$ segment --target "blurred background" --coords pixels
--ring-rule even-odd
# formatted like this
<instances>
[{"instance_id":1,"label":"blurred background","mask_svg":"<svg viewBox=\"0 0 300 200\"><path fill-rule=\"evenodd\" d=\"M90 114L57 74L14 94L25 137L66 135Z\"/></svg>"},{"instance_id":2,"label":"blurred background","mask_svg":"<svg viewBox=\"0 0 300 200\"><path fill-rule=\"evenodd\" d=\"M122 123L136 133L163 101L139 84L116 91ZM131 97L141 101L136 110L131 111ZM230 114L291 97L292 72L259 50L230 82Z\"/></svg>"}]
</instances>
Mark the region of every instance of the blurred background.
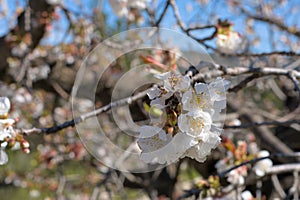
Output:
<instances>
[{"instance_id":1,"label":"blurred background","mask_svg":"<svg viewBox=\"0 0 300 200\"><path fill-rule=\"evenodd\" d=\"M188 0L184 1L154 0L99 0L0 0L0 96L7 96L11 101L12 106L9 116L18 120L15 127L19 129L28 129L34 127L48 127L72 119L71 92L77 72L87 55L100 43L120 32L141 27L154 27L169 28L190 37L199 43L211 56L216 63L223 65L245 67L269 67L290 70L299 70L300 46L300 5L298 0L258 0L252 1L218 0ZM31 153L27 155L19 151L7 151L9 158L8 164L0 166L0 199L81 199L176 199L195 186L200 179L216 173L215 163L226 156L225 151L222 147L215 150L205 163L199 163L190 159L185 159L154 172L138 174L124 173L108 168L88 153L74 128L70 127L53 134L32 135L25 138L30 142ZM299 120L299 93L294 89L295 85L287 76L272 75L251 77L244 85L228 94L227 125L251 124L257 121L271 121ZM279 153L288 148L291 152L300 150L300 125L295 124L260 127L251 126L241 129L225 129L224 135L234 141L255 138L259 148L268 150L272 153ZM148 50L131 52L118 58L105 72L104 78L98 86L95 96L95 102L83 98L79 104L84 112L93 105L100 107L110 102L113 88L120 77L134 66L146 62L140 57L150 55L166 65L170 64L169 51ZM114 122L110 112L99 115L99 121L106 129L112 140L120 145L127 142L120 135L121 131ZM234 32L238 44L228 44L233 48L223 48L218 42L219 30ZM134 121L147 119L143 111L143 99L130 106ZM272 184L265 184L264 193L267 200L279 195L272 188ZM249 77L248 75L224 76L229 79L234 86ZM285 175L280 178L286 191L292 186L290 175ZM200 53L186 47L185 52L195 56ZM295 162L295 160L275 160L276 164ZM101 56L87 63L95 65L101 61ZM255 181L249 180L246 185L249 190L255 185ZM119 43L109 43L106 48L118 48ZM178 64L187 69L188 64L178 59ZM265 140L271 135L278 143L272 143L273 139ZM141 39L131 36L132 41ZM270 179L265 179L266 183L270 183Z\"/></svg>"}]
</instances>

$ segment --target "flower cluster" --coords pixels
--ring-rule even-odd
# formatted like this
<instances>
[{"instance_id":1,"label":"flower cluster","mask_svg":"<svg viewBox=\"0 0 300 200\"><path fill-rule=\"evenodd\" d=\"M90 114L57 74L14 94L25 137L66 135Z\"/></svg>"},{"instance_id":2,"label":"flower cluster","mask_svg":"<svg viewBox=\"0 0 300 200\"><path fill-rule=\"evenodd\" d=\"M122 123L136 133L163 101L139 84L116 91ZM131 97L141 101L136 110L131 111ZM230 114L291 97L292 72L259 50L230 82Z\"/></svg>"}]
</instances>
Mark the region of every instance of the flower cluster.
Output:
<instances>
[{"instance_id":1,"label":"flower cluster","mask_svg":"<svg viewBox=\"0 0 300 200\"><path fill-rule=\"evenodd\" d=\"M242 163L256 158L265 157L269 156L269 152L265 150L260 151L255 141L255 137L251 134L250 140L246 142L246 141L239 140L235 146L232 141L224 136L222 142L223 146L228 150L226 158L222 159L217 162L216 167L219 173L221 173L234 166L234 165L238 165ZM245 179L248 175L249 167L247 164L230 171L227 175L227 181L234 185L241 186L245 184ZM266 171L273 165L272 161L269 159L264 159L254 164L253 168L252 168L256 175L260 177L264 176Z\"/></svg>"},{"instance_id":2,"label":"flower cluster","mask_svg":"<svg viewBox=\"0 0 300 200\"><path fill-rule=\"evenodd\" d=\"M143 21L143 18L140 12L140 10L145 9L149 0L109 0L109 2L115 14L120 17L127 17L129 21L133 22L134 21L140 22Z\"/></svg>"},{"instance_id":3,"label":"flower cluster","mask_svg":"<svg viewBox=\"0 0 300 200\"><path fill-rule=\"evenodd\" d=\"M216 43L218 50L219 50L224 53L229 53L227 54L236 53L243 45L243 40L240 34L239 33L232 30L232 24L231 24L226 21L219 21L219 22L217 26L217 30Z\"/></svg>"},{"instance_id":4,"label":"flower cluster","mask_svg":"<svg viewBox=\"0 0 300 200\"><path fill-rule=\"evenodd\" d=\"M155 76L159 79L163 80L163 86L149 89L148 95L151 100L151 108L163 110L165 112L161 116L160 120L156 120L152 119L153 126L141 126L138 144L142 151L141 158L145 163L158 163L162 164L176 162L179 158L188 157L193 158L200 162L204 162L212 149L216 148L221 141L220 137L221 129L214 120L214 116L218 115L226 106L226 98L225 94L228 83L220 78L210 84L200 83L196 83L193 88L189 75L183 76L178 72L172 71ZM165 121L161 118L164 117Z\"/></svg>"},{"instance_id":5,"label":"flower cluster","mask_svg":"<svg viewBox=\"0 0 300 200\"><path fill-rule=\"evenodd\" d=\"M0 165L5 165L8 161L8 157L5 151L7 149L5 148L17 149L21 148L25 154L30 152L29 147L29 143L24 139L22 135L19 134L14 130L13 125L15 124L15 120L7 118L8 112L10 109L10 102L8 98L6 97L0 97Z\"/></svg>"}]
</instances>

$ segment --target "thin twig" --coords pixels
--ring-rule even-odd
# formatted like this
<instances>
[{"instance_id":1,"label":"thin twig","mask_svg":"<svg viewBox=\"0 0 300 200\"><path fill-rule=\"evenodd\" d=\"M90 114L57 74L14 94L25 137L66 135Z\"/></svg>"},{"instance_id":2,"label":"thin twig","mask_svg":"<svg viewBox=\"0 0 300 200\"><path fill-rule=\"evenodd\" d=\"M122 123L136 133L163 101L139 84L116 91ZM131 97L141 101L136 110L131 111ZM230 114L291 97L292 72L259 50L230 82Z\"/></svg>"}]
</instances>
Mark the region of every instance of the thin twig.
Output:
<instances>
[{"instance_id":1,"label":"thin twig","mask_svg":"<svg viewBox=\"0 0 300 200\"><path fill-rule=\"evenodd\" d=\"M155 21L155 26L159 26L160 23L165 15L170 4L170 1L167 1L162 13L156 22Z\"/></svg>"},{"instance_id":2,"label":"thin twig","mask_svg":"<svg viewBox=\"0 0 300 200\"><path fill-rule=\"evenodd\" d=\"M42 133L48 134L57 132L63 129L68 127L72 127L81 122L87 119L108 111L112 108L131 104L137 100L142 98L146 96L147 90L136 94L130 97L124 98L106 105L94 111L90 112L78 117L64 123L47 128L34 128L20 131L22 134L27 135ZM235 67L231 68L215 64L218 71L214 71L206 73L202 73L196 74L193 78L192 76L192 81L202 80L206 78L213 78L224 75L228 75L235 76L243 74L259 74L260 76L277 75L288 75L292 73L295 78L300 78L300 72L293 70L289 70L277 68L251 68ZM283 125L287 122L278 122L278 125ZM246 125L249 127L253 127L255 125ZM225 128L235 128L233 127L227 126ZM267 123L262 125L272 125ZM256 125L260 126L259 121ZM292 123L300 123L296 121ZM242 127L237 127L240 128Z\"/></svg>"},{"instance_id":3,"label":"thin twig","mask_svg":"<svg viewBox=\"0 0 300 200\"><path fill-rule=\"evenodd\" d=\"M265 159L273 159L285 157L300 157L300 152L293 152L295 153L286 154L282 153L278 153L272 154L268 156L263 157L259 157L248 161L243 162L228 169L218 174L219 177L222 178L226 176L227 174L233 170L245 165L257 163L258 162ZM268 173L270 173L269 169L267 172ZM287 167L286 171L288 169ZM275 171L274 169L273 172ZM299 166L300 168L300 165Z\"/></svg>"},{"instance_id":4,"label":"thin twig","mask_svg":"<svg viewBox=\"0 0 300 200\"><path fill-rule=\"evenodd\" d=\"M289 27L284 24L283 22L278 19L277 19L274 17L270 18L270 17L261 16L253 15L244 9L242 7L241 11L247 15L247 16L256 20L266 22L272 25L274 25L283 30L298 37L300 37L300 31L293 27Z\"/></svg>"},{"instance_id":5,"label":"thin twig","mask_svg":"<svg viewBox=\"0 0 300 200\"><path fill-rule=\"evenodd\" d=\"M293 194L293 198L296 200L297 199L299 199L299 194L298 190L299 184L299 172L298 170L294 170L293 172L294 180L293 186L290 188L289 193L290 195Z\"/></svg>"},{"instance_id":6,"label":"thin twig","mask_svg":"<svg viewBox=\"0 0 300 200\"><path fill-rule=\"evenodd\" d=\"M300 91L299 82L296 78L295 71L290 71L288 75L288 76L292 81L294 85L296 91L297 89L298 92L300 97Z\"/></svg>"},{"instance_id":7,"label":"thin twig","mask_svg":"<svg viewBox=\"0 0 300 200\"><path fill-rule=\"evenodd\" d=\"M272 154L268 156L256 158L239 164L232 167L222 172L217 175L221 178L223 178L230 172L242 166L250 164L254 164L262 160L267 159L274 159L282 157L298 157L300 156L300 152L294 152L296 153L286 154L278 153L276 154ZM277 175L275 178L273 175L276 174L288 172L293 171L300 171L300 164L296 163L292 164L286 164L273 166L266 171L266 175L268 175L272 174L272 181L276 181ZM185 190L185 194L184 194L177 199L181 199L179 200L195 195L199 195L201 191L201 189L194 188L189 190ZM277 183L278 189L277 187L278 191L281 191L282 189L278 180L277 178L278 184ZM279 195L283 195L281 197L285 195L284 191Z\"/></svg>"},{"instance_id":8,"label":"thin twig","mask_svg":"<svg viewBox=\"0 0 300 200\"><path fill-rule=\"evenodd\" d=\"M208 25L204 26L196 26L187 28L186 31L189 32L191 31L205 29L216 28L216 26L214 25Z\"/></svg>"},{"instance_id":9,"label":"thin twig","mask_svg":"<svg viewBox=\"0 0 300 200\"><path fill-rule=\"evenodd\" d=\"M73 119L69 121L64 122L64 123L47 128L34 128L20 131L22 134L27 135L43 133L49 134L58 132L59 131L68 127L73 127L77 124L84 121L89 118L94 117L100 114L108 111L112 108L114 107L118 107L131 104L137 100L142 98L146 96L147 94L147 90L140 92L135 95L113 102L102 107L94 111L85 114Z\"/></svg>"},{"instance_id":10,"label":"thin twig","mask_svg":"<svg viewBox=\"0 0 300 200\"><path fill-rule=\"evenodd\" d=\"M262 126L288 126L292 124L300 124L300 120L290 120L286 121L275 121L261 122L257 122L244 124L238 125L224 125L224 128L227 129L240 129L253 127Z\"/></svg>"},{"instance_id":11,"label":"thin twig","mask_svg":"<svg viewBox=\"0 0 300 200\"><path fill-rule=\"evenodd\" d=\"M279 181L277 174L272 174L271 179L274 187L277 192L282 199L284 199L286 196L286 194L283 189Z\"/></svg>"},{"instance_id":12,"label":"thin twig","mask_svg":"<svg viewBox=\"0 0 300 200\"><path fill-rule=\"evenodd\" d=\"M254 74L250 76L249 76L242 81L238 84L235 86L231 88L229 88L228 92L237 92L243 88L246 87L247 84L253 80L259 77L259 74Z\"/></svg>"},{"instance_id":13,"label":"thin twig","mask_svg":"<svg viewBox=\"0 0 300 200\"><path fill-rule=\"evenodd\" d=\"M169 2L172 7L174 11L174 14L178 24L182 30L186 30L185 25L181 18L178 7L177 6L176 1L174 0L169 0Z\"/></svg>"},{"instance_id":14,"label":"thin twig","mask_svg":"<svg viewBox=\"0 0 300 200\"><path fill-rule=\"evenodd\" d=\"M256 57L271 56L275 55L278 56L276 55L285 56L300 56L300 53L297 53L293 51L274 51L272 52L255 53L252 53L254 54L248 53L244 53L230 54L230 56L247 57Z\"/></svg>"}]
</instances>

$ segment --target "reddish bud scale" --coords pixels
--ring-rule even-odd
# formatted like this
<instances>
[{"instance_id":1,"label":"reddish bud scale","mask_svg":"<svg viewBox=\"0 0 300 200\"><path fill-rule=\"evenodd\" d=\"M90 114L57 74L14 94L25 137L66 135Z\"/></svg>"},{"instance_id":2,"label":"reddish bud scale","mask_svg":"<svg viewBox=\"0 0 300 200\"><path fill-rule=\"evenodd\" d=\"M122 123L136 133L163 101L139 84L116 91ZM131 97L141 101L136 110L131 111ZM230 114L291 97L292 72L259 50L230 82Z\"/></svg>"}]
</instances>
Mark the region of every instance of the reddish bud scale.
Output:
<instances>
[{"instance_id":1,"label":"reddish bud scale","mask_svg":"<svg viewBox=\"0 0 300 200\"><path fill-rule=\"evenodd\" d=\"M30 147L30 144L24 139L20 142L21 144L22 149L25 149Z\"/></svg>"}]
</instances>

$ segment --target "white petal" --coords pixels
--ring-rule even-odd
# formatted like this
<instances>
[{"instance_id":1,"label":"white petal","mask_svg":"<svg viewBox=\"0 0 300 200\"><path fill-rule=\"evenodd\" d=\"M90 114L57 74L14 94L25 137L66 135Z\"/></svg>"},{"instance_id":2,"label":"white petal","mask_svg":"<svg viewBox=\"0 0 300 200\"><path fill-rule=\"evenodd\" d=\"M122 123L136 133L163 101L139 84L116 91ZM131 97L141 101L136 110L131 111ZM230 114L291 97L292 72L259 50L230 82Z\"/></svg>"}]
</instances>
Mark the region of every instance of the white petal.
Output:
<instances>
[{"instance_id":1,"label":"white petal","mask_svg":"<svg viewBox=\"0 0 300 200\"><path fill-rule=\"evenodd\" d=\"M208 134L204 134L199 138L200 140L197 145L193 146L192 148L188 149L185 155L191 158L195 159L199 162L203 162L205 161L207 156L210 154L212 149L216 148L218 144L220 144L221 139L218 135L211 133L206 133Z\"/></svg>"},{"instance_id":2,"label":"white petal","mask_svg":"<svg viewBox=\"0 0 300 200\"><path fill-rule=\"evenodd\" d=\"M190 111L195 110L197 106L195 96L193 96L193 94L192 90L189 90L187 91L183 94L182 99L183 110Z\"/></svg>"},{"instance_id":3,"label":"white petal","mask_svg":"<svg viewBox=\"0 0 300 200\"><path fill-rule=\"evenodd\" d=\"M250 191L246 190L247 191L242 192L241 197L242 195L242 200L250 200L254 199L254 198Z\"/></svg>"},{"instance_id":4,"label":"white petal","mask_svg":"<svg viewBox=\"0 0 300 200\"><path fill-rule=\"evenodd\" d=\"M204 83L196 83L194 87L196 91L197 94L203 93L207 93L208 91L208 85Z\"/></svg>"},{"instance_id":5,"label":"white petal","mask_svg":"<svg viewBox=\"0 0 300 200\"><path fill-rule=\"evenodd\" d=\"M183 91L188 89L190 86L190 81L191 81L189 77L187 76L185 76L181 78L178 85L176 86L177 90Z\"/></svg>"},{"instance_id":6,"label":"white petal","mask_svg":"<svg viewBox=\"0 0 300 200\"><path fill-rule=\"evenodd\" d=\"M148 89L147 94L151 100L152 99L153 99L159 96L160 96L161 92L161 90L159 88L155 87L156 88L152 88Z\"/></svg>"},{"instance_id":7,"label":"white petal","mask_svg":"<svg viewBox=\"0 0 300 200\"><path fill-rule=\"evenodd\" d=\"M109 2L115 14L120 17L127 16L128 14L127 4L127 0L109 0Z\"/></svg>"},{"instance_id":8,"label":"white petal","mask_svg":"<svg viewBox=\"0 0 300 200\"><path fill-rule=\"evenodd\" d=\"M200 110L195 110L197 111L190 111L186 114L181 114L178 118L178 126L181 131L191 136L192 137L198 137L205 131L209 131L211 127L212 121L211 116L206 112L204 112Z\"/></svg>"},{"instance_id":9,"label":"white petal","mask_svg":"<svg viewBox=\"0 0 300 200\"><path fill-rule=\"evenodd\" d=\"M184 134L180 133L178 133L172 138L169 133L168 135L167 133L167 139L165 142L159 139L159 137L153 137L153 141L149 142L146 144L147 148L145 148L145 144L139 140L139 146L141 147L142 151L141 158L144 162L149 163L157 163L162 164L166 163L168 164L177 161L185 152L185 151L197 143L189 137Z\"/></svg>"},{"instance_id":10,"label":"white petal","mask_svg":"<svg viewBox=\"0 0 300 200\"><path fill-rule=\"evenodd\" d=\"M153 100L150 102L151 107L154 106L158 108L158 109L162 109L167 106L165 104L165 99L163 98L157 98Z\"/></svg>"},{"instance_id":11,"label":"white petal","mask_svg":"<svg viewBox=\"0 0 300 200\"><path fill-rule=\"evenodd\" d=\"M0 151L0 165L3 165L7 163L8 161L8 157L5 151L1 148Z\"/></svg>"},{"instance_id":12,"label":"white petal","mask_svg":"<svg viewBox=\"0 0 300 200\"><path fill-rule=\"evenodd\" d=\"M256 175L261 177L265 175L265 173L269 168L273 166L273 164L272 160L268 159L263 159L265 160L262 160L256 163L254 167L253 168L256 174ZM271 154L267 151L265 150L258 152L258 157L265 157L270 155Z\"/></svg>"},{"instance_id":13,"label":"white petal","mask_svg":"<svg viewBox=\"0 0 300 200\"><path fill-rule=\"evenodd\" d=\"M158 74L156 74L153 76L159 79L162 80L168 79L166 78L170 77L170 72L164 72L166 73Z\"/></svg>"},{"instance_id":14,"label":"white petal","mask_svg":"<svg viewBox=\"0 0 300 200\"><path fill-rule=\"evenodd\" d=\"M9 112L11 106L10 101L7 97L0 97L0 115L3 115Z\"/></svg>"},{"instance_id":15,"label":"white petal","mask_svg":"<svg viewBox=\"0 0 300 200\"><path fill-rule=\"evenodd\" d=\"M147 5L148 0L129 0L128 2L128 6L139 9L145 9Z\"/></svg>"}]
</instances>

